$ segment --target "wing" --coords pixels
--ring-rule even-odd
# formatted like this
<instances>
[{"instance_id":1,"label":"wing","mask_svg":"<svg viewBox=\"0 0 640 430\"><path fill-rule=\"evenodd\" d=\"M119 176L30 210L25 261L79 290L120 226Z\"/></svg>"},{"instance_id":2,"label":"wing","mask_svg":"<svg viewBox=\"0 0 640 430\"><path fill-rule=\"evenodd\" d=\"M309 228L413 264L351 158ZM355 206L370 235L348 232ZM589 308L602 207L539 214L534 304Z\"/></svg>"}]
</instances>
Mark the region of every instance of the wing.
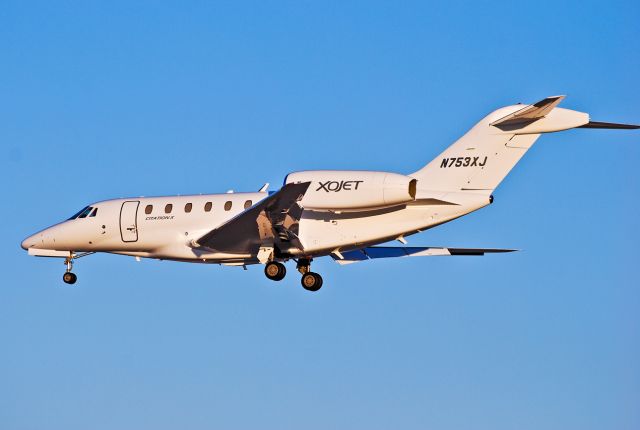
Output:
<instances>
[{"instance_id":1,"label":"wing","mask_svg":"<svg viewBox=\"0 0 640 430\"><path fill-rule=\"evenodd\" d=\"M221 252L244 254L256 254L261 246L279 246L280 248L294 246L301 249L301 245L297 237L298 224L303 208L298 204L308 189L310 182L305 183L287 184L277 192L271 195L244 211L221 226L204 235L196 241L196 245Z\"/></svg>"},{"instance_id":2,"label":"wing","mask_svg":"<svg viewBox=\"0 0 640 430\"><path fill-rule=\"evenodd\" d=\"M371 259L399 257L434 256L481 256L487 253L497 253L512 252L517 250L511 249L473 248L455 248L433 247L379 247L375 246L352 251L330 254L338 264L348 264Z\"/></svg>"}]
</instances>

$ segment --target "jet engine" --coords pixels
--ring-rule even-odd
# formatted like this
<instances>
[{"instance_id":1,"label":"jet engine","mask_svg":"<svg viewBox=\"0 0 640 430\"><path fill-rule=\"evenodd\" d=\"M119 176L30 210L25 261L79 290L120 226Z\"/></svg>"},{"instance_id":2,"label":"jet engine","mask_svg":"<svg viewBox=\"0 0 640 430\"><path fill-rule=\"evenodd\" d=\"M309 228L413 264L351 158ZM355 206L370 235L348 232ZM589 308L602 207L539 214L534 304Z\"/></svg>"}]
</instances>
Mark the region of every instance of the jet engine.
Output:
<instances>
[{"instance_id":1,"label":"jet engine","mask_svg":"<svg viewBox=\"0 0 640 430\"><path fill-rule=\"evenodd\" d=\"M300 203L306 209L346 211L360 211L397 205L410 202L415 200L417 179L394 173L370 171L335 171L324 170L320 171L307 171L291 173L285 179L285 184L291 183L312 182Z\"/></svg>"}]
</instances>

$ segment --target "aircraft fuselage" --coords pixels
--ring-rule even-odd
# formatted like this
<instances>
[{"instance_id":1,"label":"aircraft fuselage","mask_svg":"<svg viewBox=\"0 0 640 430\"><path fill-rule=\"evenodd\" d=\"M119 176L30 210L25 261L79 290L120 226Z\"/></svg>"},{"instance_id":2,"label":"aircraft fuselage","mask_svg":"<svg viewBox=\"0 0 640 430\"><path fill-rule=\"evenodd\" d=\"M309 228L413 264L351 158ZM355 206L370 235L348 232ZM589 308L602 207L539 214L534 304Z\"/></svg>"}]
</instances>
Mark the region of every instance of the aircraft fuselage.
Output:
<instances>
[{"instance_id":1,"label":"aircraft fuselage","mask_svg":"<svg viewBox=\"0 0 640 430\"><path fill-rule=\"evenodd\" d=\"M52 226L29 237L22 242L22 247L37 255L38 250L68 251L76 253L103 252L142 257L203 263L258 264L257 255L222 252L198 247L195 240L241 213L247 208L268 196L266 192L249 193L238 193L130 198L101 201L87 206L87 213ZM452 205L422 204L400 205L360 212L305 211L300 221L300 238L304 245L304 253L294 249L290 255L312 257L330 254L335 249L347 250L365 245L380 243L403 236L415 233L458 217L488 204L486 197L480 196L480 200L476 200L467 205Z\"/></svg>"}]
</instances>

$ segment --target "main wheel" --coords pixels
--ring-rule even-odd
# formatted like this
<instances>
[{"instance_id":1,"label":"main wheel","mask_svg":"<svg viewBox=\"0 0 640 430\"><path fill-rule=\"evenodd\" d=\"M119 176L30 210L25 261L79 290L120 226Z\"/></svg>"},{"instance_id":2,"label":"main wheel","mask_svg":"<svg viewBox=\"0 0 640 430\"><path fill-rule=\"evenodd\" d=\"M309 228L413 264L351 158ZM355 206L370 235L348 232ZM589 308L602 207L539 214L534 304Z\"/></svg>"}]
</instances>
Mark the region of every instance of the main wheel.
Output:
<instances>
[{"instance_id":1,"label":"main wheel","mask_svg":"<svg viewBox=\"0 0 640 430\"><path fill-rule=\"evenodd\" d=\"M309 291L318 291L322 287L323 281L322 277L318 274L313 272L308 272L303 275L301 279L301 283L304 288Z\"/></svg>"},{"instance_id":2,"label":"main wheel","mask_svg":"<svg viewBox=\"0 0 640 430\"><path fill-rule=\"evenodd\" d=\"M68 284L73 284L77 281L77 277L74 273L70 272L66 272L63 276L63 281Z\"/></svg>"},{"instance_id":3,"label":"main wheel","mask_svg":"<svg viewBox=\"0 0 640 430\"><path fill-rule=\"evenodd\" d=\"M282 263L276 262L269 262L265 267L264 272L268 279L276 281L280 281L285 277L286 273L286 267Z\"/></svg>"}]
</instances>

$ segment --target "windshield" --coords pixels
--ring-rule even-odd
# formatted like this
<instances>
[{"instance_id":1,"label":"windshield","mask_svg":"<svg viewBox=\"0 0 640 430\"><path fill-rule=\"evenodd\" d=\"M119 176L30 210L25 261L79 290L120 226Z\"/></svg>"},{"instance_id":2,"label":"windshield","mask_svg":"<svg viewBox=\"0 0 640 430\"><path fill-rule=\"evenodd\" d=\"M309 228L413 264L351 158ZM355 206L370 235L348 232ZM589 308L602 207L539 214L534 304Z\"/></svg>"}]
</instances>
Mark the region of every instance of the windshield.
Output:
<instances>
[{"instance_id":1,"label":"windshield","mask_svg":"<svg viewBox=\"0 0 640 430\"><path fill-rule=\"evenodd\" d=\"M89 206L86 206L83 208L68 219L69 220L71 220L75 219L86 210Z\"/></svg>"},{"instance_id":2,"label":"windshield","mask_svg":"<svg viewBox=\"0 0 640 430\"><path fill-rule=\"evenodd\" d=\"M90 206L86 206L78 212L68 219L69 220L73 220L79 218L85 218L88 216L92 217L96 215L98 209Z\"/></svg>"}]
</instances>

